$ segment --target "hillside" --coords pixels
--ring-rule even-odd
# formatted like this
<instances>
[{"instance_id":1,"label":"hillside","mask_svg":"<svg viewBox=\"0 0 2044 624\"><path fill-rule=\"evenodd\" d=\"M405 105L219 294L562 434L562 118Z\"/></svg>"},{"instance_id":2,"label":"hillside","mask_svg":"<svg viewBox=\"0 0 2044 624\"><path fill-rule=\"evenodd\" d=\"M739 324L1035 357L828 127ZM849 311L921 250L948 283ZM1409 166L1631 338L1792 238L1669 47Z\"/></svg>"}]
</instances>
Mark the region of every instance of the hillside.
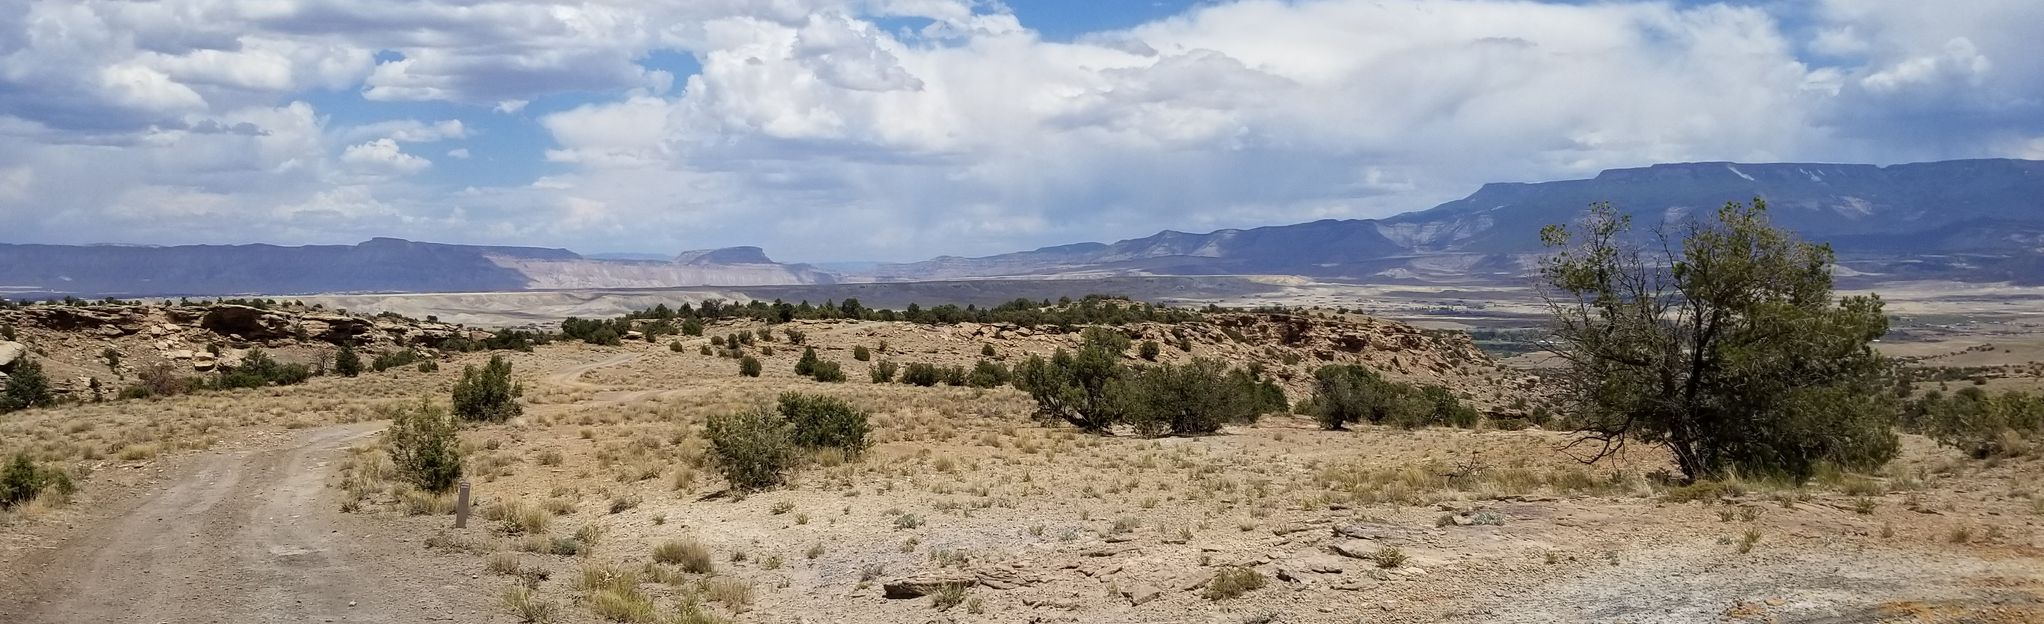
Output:
<instances>
[{"instance_id":1,"label":"hillside","mask_svg":"<svg viewBox=\"0 0 2044 624\"><path fill-rule=\"evenodd\" d=\"M1607 200L1632 217L1640 233L1706 214L1726 202L1768 198L1776 222L1810 239L1832 243L1853 272L1881 277L2034 282L2044 279L2039 249L2044 240L2044 160L1966 160L1898 165L1685 163L1606 171L1589 180L1487 184L1468 197L1425 210L1378 220L1325 220L1300 224L1194 234L1171 231L1110 244L1083 243L977 258L942 257L922 262L880 265L867 275L881 281L1082 273L1107 274L1210 274L1277 273L1376 281L1468 282L1523 278L1540 248L1537 232L1544 225L1569 222L1591 203Z\"/></svg>"},{"instance_id":2,"label":"hillside","mask_svg":"<svg viewBox=\"0 0 2044 624\"><path fill-rule=\"evenodd\" d=\"M695 253L673 261L591 259L564 249L454 245L379 238L355 245L278 246L274 245L84 246L0 244L0 296L74 295L87 296L202 296L252 294L284 295L329 292L451 292L581 288L628 288L829 283L833 278L806 266L775 263L756 248Z\"/></svg>"}]
</instances>

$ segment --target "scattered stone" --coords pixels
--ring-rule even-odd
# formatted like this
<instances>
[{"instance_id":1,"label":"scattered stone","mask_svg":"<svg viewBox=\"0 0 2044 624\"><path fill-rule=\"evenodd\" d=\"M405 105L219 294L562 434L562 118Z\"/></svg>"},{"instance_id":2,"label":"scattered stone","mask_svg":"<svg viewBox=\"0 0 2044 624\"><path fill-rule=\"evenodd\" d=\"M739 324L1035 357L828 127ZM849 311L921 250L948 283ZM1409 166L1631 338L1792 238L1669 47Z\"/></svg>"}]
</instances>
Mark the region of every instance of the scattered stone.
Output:
<instances>
[{"instance_id":1,"label":"scattered stone","mask_svg":"<svg viewBox=\"0 0 2044 624\"><path fill-rule=\"evenodd\" d=\"M1217 575L1217 571L1210 569L1199 569L1181 575L1172 582L1171 586L1181 590L1188 591L1199 589L1207 584Z\"/></svg>"},{"instance_id":2,"label":"scattered stone","mask_svg":"<svg viewBox=\"0 0 2044 624\"><path fill-rule=\"evenodd\" d=\"M1132 605L1139 606L1151 601L1161 595L1161 590L1144 582L1121 589L1121 594L1130 601Z\"/></svg>"},{"instance_id":3,"label":"scattered stone","mask_svg":"<svg viewBox=\"0 0 2044 624\"><path fill-rule=\"evenodd\" d=\"M1357 539L1352 539L1334 543L1328 547L1334 553L1344 556L1359 559L1371 559L1379 547L1368 541Z\"/></svg>"},{"instance_id":4,"label":"scattered stone","mask_svg":"<svg viewBox=\"0 0 2044 624\"><path fill-rule=\"evenodd\" d=\"M947 586L970 587L978 583L978 576L957 572L935 572L901 578L883 583L883 596L890 599L908 599L929 595Z\"/></svg>"}]
</instances>

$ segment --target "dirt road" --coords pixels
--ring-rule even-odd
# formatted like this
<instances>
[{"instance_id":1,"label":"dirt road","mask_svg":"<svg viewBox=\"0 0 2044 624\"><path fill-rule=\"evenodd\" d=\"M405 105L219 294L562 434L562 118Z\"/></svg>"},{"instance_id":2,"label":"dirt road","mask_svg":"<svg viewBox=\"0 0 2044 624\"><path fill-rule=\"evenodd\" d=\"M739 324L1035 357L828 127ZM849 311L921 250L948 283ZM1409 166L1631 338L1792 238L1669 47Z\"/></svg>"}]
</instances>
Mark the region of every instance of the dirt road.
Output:
<instances>
[{"instance_id":1,"label":"dirt road","mask_svg":"<svg viewBox=\"0 0 2044 624\"><path fill-rule=\"evenodd\" d=\"M168 488L146 496L121 515L76 530L69 541L25 559L0 581L14 586L1 591L0 620L9 624L245 622L482 622L492 595L454 558L426 551L417 535L405 535L370 518L340 514L334 493L323 485L343 448L382 429L379 422L300 431L282 441L246 449L211 452L188 463Z\"/></svg>"}]
</instances>

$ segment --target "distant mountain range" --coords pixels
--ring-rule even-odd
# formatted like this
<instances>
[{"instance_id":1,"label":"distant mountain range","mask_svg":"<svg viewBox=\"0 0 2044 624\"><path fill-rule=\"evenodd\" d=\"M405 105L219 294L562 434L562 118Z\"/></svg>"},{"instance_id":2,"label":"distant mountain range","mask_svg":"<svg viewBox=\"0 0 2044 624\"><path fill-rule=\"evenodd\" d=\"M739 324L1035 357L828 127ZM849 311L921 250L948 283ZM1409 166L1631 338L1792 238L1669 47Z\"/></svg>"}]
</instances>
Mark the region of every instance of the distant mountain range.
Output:
<instances>
[{"instance_id":1,"label":"distant mountain range","mask_svg":"<svg viewBox=\"0 0 2044 624\"><path fill-rule=\"evenodd\" d=\"M853 279L901 281L1063 274L1292 274L1365 281L1481 282L1524 279L1541 253L1538 231L1547 224L1572 222L1593 202L1607 201L1631 216L1639 233L1708 215L1726 202L1767 198L1772 221L1812 240L1832 243L1847 274L1867 279L1933 279L2044 282L2044 161L1995 159L1892 165L1685 163L1606 171L1591 179L1535 183L1489 183L1470 196L1426 210L1375 220L1323 220L1300 224L1194 234L1171 231L1113 243L1080 243L978 258L942 257L922 262L876 265Z\"/></svg>"},{"instance_id":2,"label":"distant mountain range","mask_svg":"<svg viewBox=\"0 0 2044 624\"><path fill-rule=\"evenodd\" d=\"M1589 180L1487 184L1467 198L1380 220L1333 220L1196 234L1172 231L1111 243L1079 243L977 258L943 257L913 263L840 263L817 266L774 262L757 246L690 251L666 259L646 254L584 256L562 249L452 245L379 238L356 245L285 247L269 245L144 247L0 244L0 296L75 295L153 296L346 292L437 292L782 285L1030 277L1283 274L1368 282L1523 283L1537 264L1541 226L1572 221L1592 202L1608 201L1631 216L1641 233L1706 215L1726 202L1767 198L1774 222L1838 249L1843 275L1852 280L1936 279L2044 283L2044 160L1962 160L1900 165L1685 163L1606 171Z\"/></svg>"},{"instance_id":3,"label":"distant mountain range","mask_svg":"<svg viewBox=\"0 0 2044 624\"><path fill-rule=\"evenodd\" d=\"M0 296L20 297L76 294L87 296L202 296L255 294L281 295L341 292L469 292L591 288L649 288L683 286L723 286L832 283L836 277L804 265L775 263L756 246L687 252L672 260L593 259L563 249L454 245L378 238L356 245L277 246L273 245L111 246L77 246L0 244Z\"/></svg>"}]
</instances>

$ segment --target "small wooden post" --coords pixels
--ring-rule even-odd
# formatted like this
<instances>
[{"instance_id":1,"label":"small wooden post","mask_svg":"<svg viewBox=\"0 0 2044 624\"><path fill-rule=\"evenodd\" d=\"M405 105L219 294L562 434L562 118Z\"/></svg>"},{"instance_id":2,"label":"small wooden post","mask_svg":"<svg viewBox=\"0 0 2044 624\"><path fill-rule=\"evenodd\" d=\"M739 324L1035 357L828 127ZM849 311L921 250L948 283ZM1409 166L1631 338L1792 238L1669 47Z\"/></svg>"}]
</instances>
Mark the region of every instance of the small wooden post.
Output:
<instances>
[{"instance_id":1,"label":"small wooden post","mask_svg":"<svg viewBox=\"0 0 2044 624\"><path fill-rule=\"evenodd\" d=\"M464 479L459 485L456 503L456 511L455 528L465 528L470 510L470 484Z\"/></svg>"}]
</instances>

